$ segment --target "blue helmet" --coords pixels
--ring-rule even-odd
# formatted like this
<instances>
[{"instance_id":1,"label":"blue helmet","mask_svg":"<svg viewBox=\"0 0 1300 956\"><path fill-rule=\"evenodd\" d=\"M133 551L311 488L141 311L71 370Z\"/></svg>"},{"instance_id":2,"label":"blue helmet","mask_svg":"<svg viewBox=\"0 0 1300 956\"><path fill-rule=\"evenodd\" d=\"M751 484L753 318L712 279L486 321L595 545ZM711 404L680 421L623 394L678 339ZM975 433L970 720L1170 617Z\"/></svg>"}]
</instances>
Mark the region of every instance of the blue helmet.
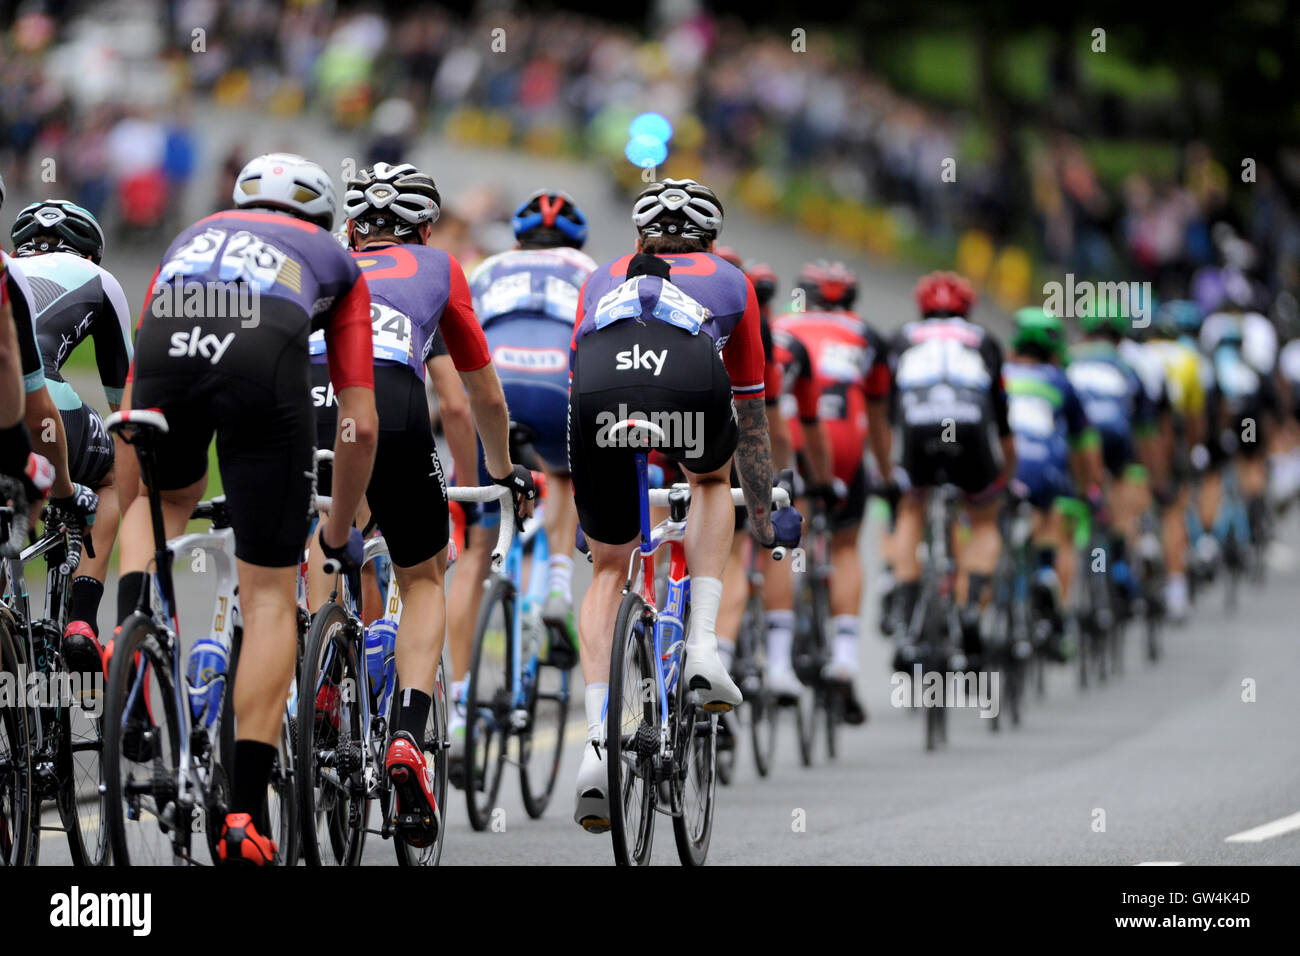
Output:
<instances>
[{"instance_id":1,"label":"blue helmet","mask_svg":"<svg viewBox=\"0 0 1300 956\"><path fill-rule=\"evenodd\" d=\"M1157 325L1163 331L1176 335L1187 335L1194 336L1198 334L1204 318L1204 314L1199 304L1192 299L1177 299L1164 302L1157 312Z\"/></svg>"},{"instance_id":2,"label":"blue helmet","mask_svg":"<svg viewBox=\"0 0 1300 956\"><path fill-rule=\"evenodd\" d=\"M517 208L511 222L515 237L522 242L528 234L541 227L558 232L552 245L567 245L581 249L587 237L587 219L570 196L562 191L540 189L535 192ZM534 236L532 242L540 237Z\"/></svg>"}]
</instances>

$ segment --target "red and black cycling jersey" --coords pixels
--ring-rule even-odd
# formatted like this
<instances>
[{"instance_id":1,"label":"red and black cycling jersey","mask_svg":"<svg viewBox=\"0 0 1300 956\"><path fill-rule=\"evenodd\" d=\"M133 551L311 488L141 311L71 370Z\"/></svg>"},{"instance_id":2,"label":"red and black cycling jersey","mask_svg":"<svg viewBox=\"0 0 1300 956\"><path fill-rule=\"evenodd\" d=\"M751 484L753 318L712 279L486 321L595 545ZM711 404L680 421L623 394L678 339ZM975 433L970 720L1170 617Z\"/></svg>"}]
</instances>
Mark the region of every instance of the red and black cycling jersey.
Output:
<instances>
[{"instance_id":1,"label":"red and black cycling jersey","mask_svg":"<svg viewBox=\"0 0 1300 956\"><path fill-rule=\"evenodd\" d=\"M598 314L602 304L613 305L607 297L631 292L615 306L635 310L638 321L661 321L673 325L671 311L690 312L691 318L682 321L713 339L730 377L733 396L762 399L765 388L765 366L757 298L751 283L742 271L715 254L701 253L659 255L670 266L670 290L664 290L659 277L643 276L644 282L631 285L625 274L632 257L631 253L599 266L588 278L579 295L576 323L571 344L571 357L580 339L599 330ZM685 299L672 306L667 300L683 293Z\"/></svg>"},{"instance_id":2,"label":"red and black cycling jersey","mask_svg":"<svg viewBox=\"0 0 1300 956\"><path fill-rule=\"evenodd\" d=\"M774 322L775 353L785 372L785 381L795 402L799 423L822 422L832 448L835 476L848 482L860 466L867 436L867 402L886 399L890 393L891 378L887 362L887 343L854 312L815 311L784 314Z\"/></svg>"}]
</instances>

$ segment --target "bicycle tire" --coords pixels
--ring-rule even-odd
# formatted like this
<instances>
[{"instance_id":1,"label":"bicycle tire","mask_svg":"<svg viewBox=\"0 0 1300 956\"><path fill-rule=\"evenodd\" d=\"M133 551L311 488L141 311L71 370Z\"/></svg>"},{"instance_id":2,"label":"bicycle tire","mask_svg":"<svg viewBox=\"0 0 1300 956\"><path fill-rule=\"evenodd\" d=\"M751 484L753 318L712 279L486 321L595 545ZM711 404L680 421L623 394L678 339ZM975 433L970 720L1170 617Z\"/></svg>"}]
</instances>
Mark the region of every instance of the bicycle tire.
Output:
<instances>
[{"instance_id":1,"label":"bicycle tire","mask_svg":"<svg viewBox=\"0 0 1300 956\"><path fill-rule=\"evenodd\" d=\"M677 744L674 748L674 779L677 790L677 812L673 816L673 829L680 862L685 866L700 866L706 862L710 843L716 800L717 772L717 716L705 713L694 705L683 679L677 681L677 705L674 710L677 726L675 734ZM698 796L698 801L691 799L692 789Z\"/></svg>"},{"instance_id":2,"label":"bicycle tire","mask_svg":"<svg viewBox=\"0 0 1300 956\"><path fill-rule=\"evenodd\" d=\"M131 844L157 833L165 838L168 864L189 856L190 827L184 825L179 850L162 821L175 815L177 781L180 770L180 716L176 709L171 655L161 640L155 621L138 612L123 625L120 636L115 638L105 705L103 767L110 852L115 865L157 865L159 861L146 859L142 844L133 852ZM146 738L125 735L128 703L133 694L146 694L151 720L156 720L160 711L166 722L166 734L155 723ZM143 747L145 742L161 751L148 757L149 774L134 774L126 764L145 765L145 760L133 760L123 752L124 742L131 742L133 749ZM150 792L156 825L138 816L142 808L148 809L138 796ZM133 816L127 813L123 801L130 798Z\"/></svg>"},{"instance_id":3,"label":"bicycle tire","mask_svg":"<svg viewBox=\"0 0 1300 956\"><path fill-rule=\"evenodd\" d=\"M637 740L649 745L649 735L641 732L640 727L651 727L657 754L659 721L657 672L649 648L650 637L642 632L643 599L633 591L623 596L616 619L611 657L606 726L606 757L610 811L610 830L616 863L620 865L647 865L650 861L653 845L655 805L657 798L653 756L636 751ZM628 726L639 713L640 719L636 728ZM633 802L639 794L640 800L634 807Z\"/></svg>"},{"instance_id":4,"label":"bicycle tire","mask_svg":"<svg viewBox=\"0 0 1300 956\"><path fill-rule=\"evenodd\" d=\"M550 666L538 659L533 682L529 690L527 701L528 722L519 736L519 763L521 792L526 813L532 820L540 819L547 809L556 785L563 754L570 701L569 669ZM533 758L540 755L535 749L538 728L543 728L543 740L549 740L554 735L553 753L542 749L537 766L538 774L529 768ZM558 687L550 690L547 678L558 681ZM552 632L551 641L562 639L561 635ZM534 789L534 777L542 785ZM543 727L547 724L553 725L553 729Z\"/></svg>"},{"instance_id":5,"label":"bicycle tire","mask_svg":"<svg viewBox=\"0 0 1300 956\"><path fill-rule=\"evenodd\" d=\"M350 615L339 603L328 602L315 613L307 638L299 687L294 776L301 833L300 854L308 865L359 865L363 852L371 804L364 777L364 751L368 744L367 729L361 727L361 709L356 696L368 692L367 679L358 659L358 644ZM349 756L347 780L334 774L334 768L320 765L318 753L329 754L335 763L341 753ZM354 746L363 754L353 769L350 764ZM320 700L324 717L317 715Z\"/></svg>"},{"instance_id":6,"label":"bicycle tire","mask_svg":"<svg viewBox=\"0 0 1300 956\"><path fill-rule=\"evenodd\" d=\"M19 695L0 702L0 825L0 866L35 865L35 860L28 859L30 851L29 822L33 814L31 780L29 711ZM13 637L12 620L7 609L0 607L0 674L15 687L21 686L18 681L19 666L25 659Z\"/></svg>"},{"instance_id":7,"label":"bicycle tire","mask_svg":"<svg viewBox=\"0 0 1300 956\"><path fill-rule=\"evenodd\" d=\"M445 839L448 775L449 739L447 735L447 714L445 668L440 659L436 676L434 692L421 743L425 758L434 767L435 792L440 824L437 837L430 845L422 848L410 845L398 831L392 835L398 866L439 866ZM400 684L394 692L394 699L400 699ZM393 796L390 791L386 799L391 800Z\"/></svg>"},{"instance_id":8,"label":"bicycle tire","mask_svg":"<svg viewBox=\"0 0 1300 956\"><path fill-rule=\"evenodd\" d=\"M79 746L73 741L71 707L60 704L59 711L58 773L60 782L56 797L56 806L66 834L71 859L74 866L97 866L102 864L107 853L107 835L103 826L103 795L98 792L98 785L102 779L98 758L94 762L95 795L93 801L96 809L87 815L87 821L93 820L95 825L93 834L88 834L83 827L82 810L83 801L78 791L77 762L76 753L91 750L102 752L102 739L93 727L94 740Z\"/></svg>"},{"instance_id":9,"label":"bicycle tire","mask_svg":"<svg viewBox=\"0 0 1300 956\"><path fill-rule=\"evenodd\" d=\"M516 637L513 631L515 594L513 583L503 575L494 575L483 597L476 625L471 666L468 680L465 737L465 790L467 811L472 828L479 832L486 830L496 809L511 732L509 719L513 701L509 660ZM498 656L496 632L489 630L496 608L501 610L500 645ZM487 685L486 680L493 669L501 674L501 687Z\"/></svg>"}]
</instances>

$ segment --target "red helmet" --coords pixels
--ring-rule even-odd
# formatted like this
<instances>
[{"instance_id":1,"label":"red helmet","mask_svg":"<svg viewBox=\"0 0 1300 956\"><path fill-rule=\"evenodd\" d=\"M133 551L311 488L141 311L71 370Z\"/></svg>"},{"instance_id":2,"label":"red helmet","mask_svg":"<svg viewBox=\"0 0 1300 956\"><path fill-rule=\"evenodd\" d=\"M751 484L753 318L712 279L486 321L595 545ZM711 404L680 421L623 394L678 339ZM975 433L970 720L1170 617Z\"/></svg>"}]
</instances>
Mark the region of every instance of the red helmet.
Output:
<instances>
[{"instance_id":1,"label":"red helmet","mask_svg":"<svg viewBox=\"0 0 1300 956\"><path fill-rule=\"evenodd\" d=\"M797 285L805 290L811 304L819 308L837 308L846 310L852 307L857 291L857 277L841 263L819 260L804 266L799 275Z\"/></svg>"},{"instance_id":2,"label":"red helmet","mask_svg":"<svg viewBox=\"0 0 1300 956\"><path fill-rule=\"evenodd\" d=\"M777 284L777 278L773 269L767 263L757 263L746 269L746 274L754 287L759 306L766 305L775 295Z\"/></svg>"},{"instance_id":3,"label":"red helmet","mask_svg":"<svg viewBox=\"0 0 1300 956\"><path fill-rule=\"evenodd\" d=\"M714 247L713 253L738 268L743 268L741 257L733 247L724 245Z\"/></svg>"},{"instance_id":4,"label":"red helmet","mask_svg":"<svg viewBox=\"0 0 1300 956\"><path fill-rule=\"evenodd\" d=\"M919 280L915 289L915 299L923 316L944 315L966 317L976 301L976 294L968 282L957 273L946 271L937 271L924 276Z\"/></svg>"}]
</instances>

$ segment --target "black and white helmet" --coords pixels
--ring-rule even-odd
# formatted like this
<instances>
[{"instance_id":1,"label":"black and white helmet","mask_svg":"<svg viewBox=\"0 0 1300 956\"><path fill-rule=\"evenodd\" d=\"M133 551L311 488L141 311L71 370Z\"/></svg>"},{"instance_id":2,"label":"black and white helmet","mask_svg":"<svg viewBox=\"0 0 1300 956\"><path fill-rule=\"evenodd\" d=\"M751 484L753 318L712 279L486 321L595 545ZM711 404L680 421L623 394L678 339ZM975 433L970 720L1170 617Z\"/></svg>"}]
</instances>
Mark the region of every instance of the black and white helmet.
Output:
<instances>
[{"instance_id":1,"label":"black and white helmet","mask_svg":"<svg viewBox=\"0 0 1300 956\"><path fill-rule=\"evenodd\" d=\"M421 225L435 223L440 215L440 195L432 177L408 163L393 165L381 162L360 171L356 177L348 181L345 197L345 211L355 230L363 235L369 232L371 227L390 230L399 237L412 233Z\"/></svg>"},{"instance_id":2,"label":"black and white helmet","mask_svg":"<svg viewBox=\"0 0 1300 956\"><path fill-rule=\"evenodd\" d=\"M723 211L720 200L710 188L690 179L682 180L668 179L649 185L637 198L632 215L633 222L641 236L682 236L690 238L716 239L722 227Z\"/></svg>"},{"instance_id":3,"label":"black and white helmet","mask_svg":"<svg viewBox=\"0 0 1300 956\"><path fill-rule=\"evenodd\" d=\"M338 204L337 191L333 179L319 165L299 155L288 153L269 153L257 157L246 164L237 177L232 199L239 208L263 207L284 210L327 230L331 229Z\"/></svg>"}]
</instances>

